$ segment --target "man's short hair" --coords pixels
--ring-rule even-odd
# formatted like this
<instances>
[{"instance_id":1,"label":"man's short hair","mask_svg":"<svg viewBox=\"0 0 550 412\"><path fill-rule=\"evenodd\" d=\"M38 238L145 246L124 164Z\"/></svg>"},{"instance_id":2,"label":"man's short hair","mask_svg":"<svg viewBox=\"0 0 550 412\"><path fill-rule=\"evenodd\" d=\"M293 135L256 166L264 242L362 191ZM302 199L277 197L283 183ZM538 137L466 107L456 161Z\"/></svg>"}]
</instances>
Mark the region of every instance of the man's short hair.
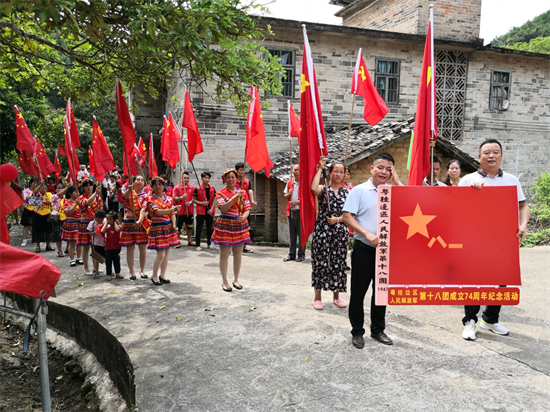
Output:
<instances>
[{"instance_id":1,"label":"man's short hair","mask_svg":"<svg viewBox=\"0 0 550 412\"><path fill-rule=\"evenodd\" d=\"M245 166L243 162L239 162L235 164L235 170L239 170L240 168L244 168Z\"/></svg>"},{"instance_id":2,"label":"man's short hair","mask_svg":"<svg viewBox=\"0 0 550 412\"><path fill-rule=\"evenodd\" d=\"M211 178L211 173L206 171L207 172L202 172L201 174L201 178L203 178L207 176L210 178Z\"/></svg>"},{"instance_id":3,"label":"man's short hair","mask_svg":"<svg viewBox=\"0 0 550 412\"><path fill-rule=\"evenodd\" d=\"M441 158L435 155L432 158L432 163L439 163L440 167L442 165L442 161Z\"/></svg>"},{"instance_id":4,"label":"man's short hair","mask_svg":"<svg viewBox=\"0 0 550 412\"><path fill-rule=\"evenodd\" d=\"M183 175L187 175L189 177L190 176L189 172L185 171L181 174Z\"/></svg>"},{"instance_id":5,"label":"man's short hair","mask_svg":"<svg viewBox=\"0 0 550 412\"><path fill-rule=\"evenodd\" d=\"M373 166L378 160L383 159L392 162L395 166L395 161L393 157L393 156L388 153L382 152L384 153L380 153L374 158L373 162Z\"/></svg>"},{"instance_id":6,"label":"man's short hair","mask_svg":"<svg viewBox=\"0 0 550 412\"><path fill-rule=\"evenodd\" d=\"M500 142L498 140L490 138L491 139L487 139L481 143L479 147L479 151L481 152L482 147L487 144L493 144L495 143L499 145L501 151L502 153L502 146Z\"/></svg>"}]
</instances>

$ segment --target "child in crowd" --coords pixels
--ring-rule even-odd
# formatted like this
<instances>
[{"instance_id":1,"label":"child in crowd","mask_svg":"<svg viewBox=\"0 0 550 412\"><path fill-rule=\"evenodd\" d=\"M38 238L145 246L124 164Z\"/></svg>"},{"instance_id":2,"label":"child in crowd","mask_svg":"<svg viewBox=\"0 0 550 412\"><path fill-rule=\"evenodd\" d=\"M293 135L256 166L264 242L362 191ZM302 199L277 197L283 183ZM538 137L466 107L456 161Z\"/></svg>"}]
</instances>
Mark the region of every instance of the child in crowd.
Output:
<instances>
[{"instance_id":1,"label":"child in crowd","mask_svg":"<svg viewBox=\"0 0 550 412\"><path fill-rule=\"evenodd\" d=\"M101 232L102 227L106 224L106 212L102 209L100 209L95 212L95 219L88 224L87 229L92 235L92 240L93 250L101 256L105 257L105 240ZM96 280L100 277L99 270L99 263L96 259L92 259L93 263L93 275Z\"/></svg>"},{"instance_id":2,"label":"child in crowd","mask_svg":"<svg viewBox=\"0 0 550 412\"><path fill-rule=\"evenodd\" d=\"M116 212L109 212L106 216L106 224L102 226L101 232L105 238L105 246L106 268L107 280L110 281L113 279L112 272L112 267L114 264L115 273L117 279L122 279L125 277L120 274L121 270L120 265L120 256L121 248L119 244L120 234L121 228L118 222L118 217Z\"/></svg>"}]
</instances>

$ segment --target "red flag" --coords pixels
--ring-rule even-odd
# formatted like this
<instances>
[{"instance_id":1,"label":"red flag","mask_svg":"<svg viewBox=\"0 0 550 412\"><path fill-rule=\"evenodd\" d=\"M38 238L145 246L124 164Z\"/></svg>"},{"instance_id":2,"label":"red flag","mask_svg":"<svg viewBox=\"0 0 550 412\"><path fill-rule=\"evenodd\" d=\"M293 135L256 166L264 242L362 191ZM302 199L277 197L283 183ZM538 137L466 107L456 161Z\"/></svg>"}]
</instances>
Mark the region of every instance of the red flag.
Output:
<instances>
[{"instance_id":1,"label":"red flag","mask_svg":"<svg viewBox=\"0 0 550 412\"><path fill-rule=\"evenodd\" d=\"M389 111L386 104L376 89L368 71L367 67L363 59L360 48L352 80L352 84L351 93L362 96L364 99L364 118L369 124L373 126L379 123Z\"/></svg>"},{"instance_id":2,"label":"red flag","mask_svg":"<svg viewBox=\"0 0 550 412\"><path fill-rule=\"evenodd\" d=\"M72 146L71 131L69 119L66 115L64 121L64 133L65 143L63 152L59 152L66 155L69 168L69 171L73 184L76 184L77 180L77 172L80 168L78 160L74 147Z\"/></svg>"},{"instance_id":3,"label":"red flag","mask_svg":"<svg viewBox=\"0 0 550 412\"><path fill-rule=\"evenodd\" d=\"M16 148L21 151L32 152L32 153L36 152L35 143L34 139L30 131L27 126L25 121L22 115L18 110L17 106L14 106L16 123Z\"/></svg>"},{"instance_id":4,"label":"red flag","mask_svg":"<svg viewBox=\"0 0 550 412\"><path fill-rule=\"evenodd\" d=\"M408 181L408 185L422 185L423 179L427 176L431 169L430 160L430 149L429 145L431 136L435 141L437 138L435 87L435 65L433 47L433 9L430 9L430 18L426 40L417 104L417 108L415 117L414 136L412 143L411 160Z\"/></svg>"},{"instance_id":5,"label":"red flag","mask_svg":"<svg viewBox=\"0 0 550 412\"><path fill-rule=\"evenodd\" d=\"M152 178L158 176L158 171L154 154L153 141L153 135L151 132L150 137L149 160L149 177Z\"/></svg>"},{"instance_id":6,"label":"red flag","mask_svg":"<svg viewBox=\"0 0 550 412\"><path fill-rule=\"evenodd\" d=\"M36 157L39 167L39 171L42 177L44 177L50 174L55 172L55 169L48 156L44 148L38 139L36 137L36 149L37 147Z\"/></svg>"},{"instance_id":7,"label":"red flag","mask_svg":"<svg viewBox=\"0 0 550 412\"><path fill-rule=\"evenodd\" d=\"M294 136L298 137L298 141L299 143L300 129L300 119L296 114L291 104L290 100L288 100L288 104L289 126L289 141Z\"/></svg>"},{"instance_id":8,"label":"red flag","mask_svg":"<svg viewBox=\"0 0 550 412\"><path fill-rule=\"evenodd\" d=\"M257 88L254 86L251 87L251 101L249 105L249 112L247 116L246 161L256 173L261 169L265 169L266 176L270 178L270 170L273 166L268 154L266 139L260 100Z\"/></svg>"},{"instance_id":9,"label":"red flag","mask_svg":"<svg viewBox=\"0 0 550 412\"><path fill-rule=\"evenodd\" d=\"M59 160L58 155L58 151L56 150L55 154L54 163L54 167L56 176L58 177L61 175L62 169Z\"/></svg>"},{"instance_id":10,"label":"red flag","mask_svg":"<svg viewBox=\"0 0 550 412\"><path fill-rule=\"evenodd\" d=\"M118 121L122 136L123 143L123 147L127 154L129 154L133 151L133 147L135 143L135 132L133 124L127 105L126 101L123 94L122 87L120 82L117 78L116 91L116 105Z\"/></svg>"},{"instance_id":11,"label":"red flag","mask_svg":"<svg viewBox=\"0 0 550 412\"><path fill-rule=\"evenodd\" d=\"M93 151L91 146L90 145L88 149L89 165L89 171L91 175L95 177L94 158L94 156Z\"/></svg>"},{"instance_id":12,"label":"red flag","mask_svg":"<svg viewBox=\"0 0 550 412\"><path fill-rule=\"evenodd\" d=\"M38 176L39 172L39 169L33 157L33 153L24 151L19 153L18 154L18 159L21 170L26 174L32 176Z\"/></svg>"},{"instance_id":13,"label":"red flag","mask_svg":"<svg viewBox=\"0 0 550 412\"><path fill-rule=\"evenodd\" d=\"M164 118L161 149L162 159L167 162L174 171L176 163L180 161L180 155L178 147L178 140L181 140L181 136L175 127L175 123L173 120L171 112L168 119Z\"/></svg>"},{"instance_id":14,"label":"red flag","mask_svg":"<svg viewBox=\"0 0 550 412\"><path fill-rule=\"evenodd\" d=\"M80 140L79 139L79 135L72 106L70 99L67 102L66 113L67 117L69 120L71 141L73 149L75 149L81 146Z\"/></svg>"},{"instance_id":15,"label":"red flag","mask_svg":"<svg viewBox=\"0 0 550 412\"><path fill-rule=\"evenodd\" d=\"M116 166L114 160L101 129L98 124L94 115L93 122L92 147L94 158L93 171L92 173L97 180L101 181L105 178L105 174L113 170Z\"/></svg>"},{"instance_id":16,"label":"red flag","mask_svg":"<svg viewBox=\"0 0 550 412\"><path fill-rule=\"evenodd\" d=\"M138 145L139 157L139 164L142 169L146 167L147 151L147 150L146 146L141 137L140 136Z\"/></svg>"},{"instance_id":17,"label":"red flag","mask_svg":"<svg viewBox=\"0 0 550 412\"><path fill-rule=\"evenodd\" d=\"M8 183L8 181L15 179L18 173L17 168L11 164L5 164L0 166L0 197L2 200L0 203L0 241L9 244L10 239L9 234L9 230L7 226L6 216L18 207L24 204L23 200L11 187ZM2 260L2 270L5 271L4 263Z\"/></svg>"},{"instance_id":18,"label":"red flag","mask_svg":"<svg viewBox=\"0 0 550 412\"><path fill-rule=\"evenodd\" d=\"M184 111L183 115L182 126L187 128L188 152L188 158L191 163L195 155L204 152L203 147L201 139L200 134L187 89L186 90L184 105Z\"/></svg>"},{"instance_id":19,"label":"red flag","mask_svg":"<svg viewBox=\"0 0 550 412\"><path fill-rule=\"evenodd\" d=\"M316 218L316 212L315 199L310 188L320 157L328 154L324 132L321 108L315 72L313 64L311 51L305 27L303 31L304 39L304 51L301 80L301 107L299 151L299 165L300 181L304 184L300 184L301 206L300 204L302 244L304 248L310 234L313 230Z\"/></svg>"},{"instance_id":20,"label":"red flag","mask_svg":"<svg viewBox=\"0 0 550 412\"><path fill-rule=\"evenodd\" d=\"M138 174L138 171L136 158L137 150L134 143L131 152L125 154L123 161L123 172L128 176L133 176ZM127 163L127 162L129 162L129 168Z\"/></svg>"}]
</instances>

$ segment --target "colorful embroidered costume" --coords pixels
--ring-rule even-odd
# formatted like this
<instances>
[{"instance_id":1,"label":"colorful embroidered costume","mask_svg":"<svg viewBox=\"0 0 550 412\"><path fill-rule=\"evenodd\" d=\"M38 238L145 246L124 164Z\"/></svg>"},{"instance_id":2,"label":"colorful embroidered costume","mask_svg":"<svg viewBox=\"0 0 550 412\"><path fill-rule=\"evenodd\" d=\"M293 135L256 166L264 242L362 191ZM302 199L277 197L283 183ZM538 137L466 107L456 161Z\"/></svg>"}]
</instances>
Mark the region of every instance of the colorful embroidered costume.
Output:
<instances>
[{"instance_id":1,"label":"colorful embroidered costume","mask_svg":"<svg viewBox=\"0 0 550 412\"><path fill-rule=\"evenodd\" d=\"M92 240L90 232L87 229L89 222L95 219L95 213L101 206L101 198L97 196L93 202L89 205L85 205L89 198L89 196L83 193L77 200L80 210L79 237L78 236L77 246L83 246L92 245Z\"/></svg>"},{"instance_id":2,"label":"colorful embroidered costume","mask_svg":"<svg viewBox=\"0 0 550 412\"><path fill-rule=\"evenodd\" d=\"M135 245L146 244L148 243L147 232L143 225L138 228L135 227L135 223L139 220L140 210L147 207L148 194L144 191L138 194L133 190L131 196L127 199L124 200L125 210L124 220L122 224L122 228L120 236L120 246L125 247ZM136 217L133 216L134 208Z\"/></svg>"},{"instance_id":3,"label":"colorful embroidered costume","mask_svg":"<svg viewBox=\"0 0 550 412\"><path fill-rule=\"evenodd\" d=\"M155 210L165 210L173 207L173 199L165 195L164 195L162 199L153 194L147 198L147 209L151 218L151 226L148 235L148 249L159 250L164 250L180 244L177 234L172 225L171 218L172 214L159 216L154 213Z\"/></svg>"},{"instance_id":4,"label":"colorful embroidered costume","mask_svg":"<svg viewBox=\"0 0 550 412\"><path fill-rule=\"evenodd\" d=\"M236 221L245 211L252 209L251 207L247 192L243 190L243 197L235 201L229 209L218 217L214 226L214 232L211 239L214 243L220 246L239 246L250 242L249 229L250 227L247 219L241 222ZM226 188L224 188L216 193L216 205L218 208L229 201L236 193Z\"/></svg>"},{"instance_id":5,"label":"colorful embroidered costume","mask_svg":"<svg viewBox=\"0 0 550 412\"><path fill-rule=\"evenodd\" d=\"M80 215L80 210L79 206L76 207L73 214L71 215L68 214L68 210L72 208L76 201L70 199L66 199L63 204L63 211L66 216L66 219L63 224L62 240L69 242L78 242L79 233Z\"/></svg>"}]
</instances>

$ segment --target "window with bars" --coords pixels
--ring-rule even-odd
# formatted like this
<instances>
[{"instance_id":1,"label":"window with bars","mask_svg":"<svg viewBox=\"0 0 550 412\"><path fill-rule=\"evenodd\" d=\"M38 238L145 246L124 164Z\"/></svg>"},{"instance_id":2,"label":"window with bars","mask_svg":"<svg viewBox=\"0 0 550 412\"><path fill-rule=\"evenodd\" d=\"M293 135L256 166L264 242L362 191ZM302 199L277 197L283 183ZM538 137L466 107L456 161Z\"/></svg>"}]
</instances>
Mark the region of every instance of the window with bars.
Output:
<instances>
[{"instance_id":1,"label":"window with bars","mask_svg":"<svg viewBox=\"0 0 550 412\"><path fill-rule=\"evenodd\" d=\"M289 98L293 98L294 96L295 63L295 50L273 49L267 48L267 49L271 56L277 57L279 62L285 71L285 75L283 75L281 79L283 87L281 93L277 96Z\"/></svg>"},{"instance_id":2,"label":"window with bars","mask_svg":"<svg viewBox=\"0 0 550 412\"><path fill-rule=\"evenodd\" d=\"M492 70L491 75L491 83L489 108L493 110L507 110L509 105L510 92L511 78L511 72L508 71Z\"/></svg>"},{"instance_id":3,"label":"window with bars","mask_svg":"<svg viewBox=\"0 0 550 412\"><path fill-rule=\"evenodd\" d=\"M399 89L400 67L400 60L380 59L376 59L375 86L378 92L387 104L397 104L399 100Z\"/></svg>"}]
</instances>

